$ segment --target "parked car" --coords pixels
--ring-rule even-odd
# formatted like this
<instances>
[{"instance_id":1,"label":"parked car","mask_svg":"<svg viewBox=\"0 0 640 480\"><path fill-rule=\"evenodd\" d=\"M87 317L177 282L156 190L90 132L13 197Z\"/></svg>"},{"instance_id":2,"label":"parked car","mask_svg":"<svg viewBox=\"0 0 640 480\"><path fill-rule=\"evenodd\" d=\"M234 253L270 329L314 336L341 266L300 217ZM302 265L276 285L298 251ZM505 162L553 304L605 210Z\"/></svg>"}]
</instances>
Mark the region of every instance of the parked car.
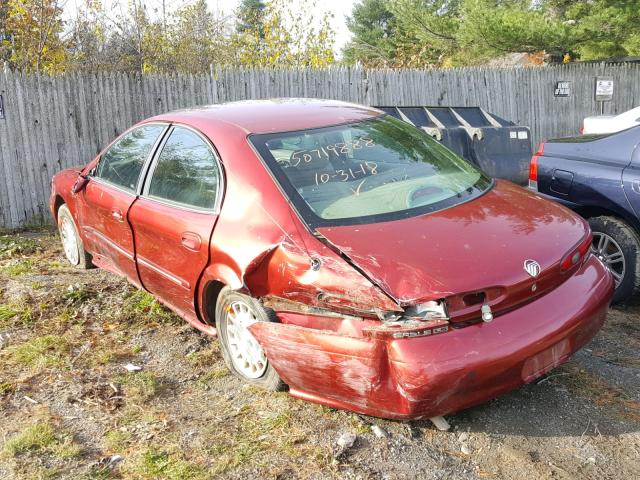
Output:
<instances>
[{"instance_id":1,"label":"parked car","mask_svg":"<svg viewBox=\"0 0 640 480\"><path fill-rule=\"evenodd\" d=\"M640 289L640 147L640 126L616 133L549 140L541 145L531 161L529 186L543 197L553 199L574 210L588 220L593 233L592 251L605 263L615 279L616 288L613 302L631 301Z\"/></svg>"},{"instance_id":2,"label":"parked car","mask_svg":"<svg viewBox=\"0 0 640 480\"><path fill-rule=\"evenodd\" d=\"M617 132L635 126L640 125L640 106L617 115L609 115L591 116L584 119L580 134L600 134Z\"/></svg>"},{"instance_id":3,"label":"parked car","mask_svg":"<svg viewBox=\"0 0 640 480\"><path fill-rule=\"evenodd\" d=\"M228 368L242 380L273 390L287 388L296 397L377 416L399 419L433 417L463 409L536 379L565 360L594 336L603 323L613 291L613 279L601 262L588 252L592 237L587 223L573 212L510 183L489 178L421 130L374 109L336 101L284 100L233 103L165 114L144 121L126 131L85 167L66 170L54 176L50 204L68 260L82 269L93 264L123 276L151 293L199 330L217 336Z\"/></svg>"}]
</instances>

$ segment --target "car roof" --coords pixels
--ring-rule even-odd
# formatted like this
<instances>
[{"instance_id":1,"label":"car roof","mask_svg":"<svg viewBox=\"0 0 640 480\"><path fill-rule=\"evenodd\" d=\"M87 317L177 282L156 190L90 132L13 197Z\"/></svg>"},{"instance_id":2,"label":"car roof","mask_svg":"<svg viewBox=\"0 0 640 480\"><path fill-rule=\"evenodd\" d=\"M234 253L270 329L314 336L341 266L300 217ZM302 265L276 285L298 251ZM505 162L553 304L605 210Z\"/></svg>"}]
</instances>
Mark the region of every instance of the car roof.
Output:
<instances>
[{"instance_id":1,"label":"car roof","mask_svg":"<svg viewBox=\"0 0 640 480\"><path fill-rule=\"evenodd\" d=\"M380 110L341 101L300 98L277 98L275 99L232 102L180 110L156 116L145 121L165 121L190 125L215 127L215 124L230 126L243 130L245 134L280 132L316 128L364 120L384 114Z\"/></svg>"}]
</instances>

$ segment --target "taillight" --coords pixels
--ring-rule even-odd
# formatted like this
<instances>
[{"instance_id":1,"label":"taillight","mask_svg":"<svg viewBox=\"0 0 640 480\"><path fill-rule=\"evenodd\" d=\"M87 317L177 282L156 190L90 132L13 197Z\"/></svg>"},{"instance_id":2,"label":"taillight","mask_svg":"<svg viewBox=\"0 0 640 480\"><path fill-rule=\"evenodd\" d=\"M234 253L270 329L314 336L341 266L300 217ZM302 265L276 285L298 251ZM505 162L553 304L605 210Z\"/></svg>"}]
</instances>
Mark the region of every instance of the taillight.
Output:
<instances>
[{"instance_id":1,"label":"taillight","mask_svg":"<svg viewBox=\"0 0 640 480\"><path fill-rule=\"evenodd\" d=\"M590 250L593 240L592 235L590 230L588 235L584 238L582 242L576 247L562 260L561 267L562 270L565 271L577 264L587 256Z\"/></svg>"},{"instance_id":2,"label":"taillight","mask_svg":"<svg viewBox=\"0 0 640 480\"><path fill-rule=\"evenodd\" d=\"M544 154L544 143L541 143L536 153L532 157L530 162L529 175L529 188L536 191L538 190L537 182L538 178L538 158Z\"/></svg>"}]
</instances>

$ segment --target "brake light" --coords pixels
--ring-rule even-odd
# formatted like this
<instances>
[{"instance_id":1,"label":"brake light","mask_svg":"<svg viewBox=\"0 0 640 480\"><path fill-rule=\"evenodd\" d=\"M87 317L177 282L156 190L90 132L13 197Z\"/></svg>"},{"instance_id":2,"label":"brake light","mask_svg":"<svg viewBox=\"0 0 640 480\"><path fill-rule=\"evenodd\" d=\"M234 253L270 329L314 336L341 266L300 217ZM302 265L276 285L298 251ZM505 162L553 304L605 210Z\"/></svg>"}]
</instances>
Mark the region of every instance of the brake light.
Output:
<instances>
[{"instance_id":1,"label":"brake light","mask_svg":"<svg viewBox=\"0 0 640 480\"><path fill-rule=\"evenodd\" d=\"M530 162L529 175L529 188L536 191L538 190L537 182L538 178L538 158L544 154L544 143L541 143L536 153L532 157Z\"/></svg>"},{"instance_id":2,"label":"brake light","mask_svg":"<svg viewBox=\"0 0 640 480\"><path fill-rule=\"evenodd\" d=\"M590 250L593 240L591 230L579 245L576 247L567 255L563 259L561 264L561 268L564 272L577 264L587 256Z\"/></svg>"}]
</instances>

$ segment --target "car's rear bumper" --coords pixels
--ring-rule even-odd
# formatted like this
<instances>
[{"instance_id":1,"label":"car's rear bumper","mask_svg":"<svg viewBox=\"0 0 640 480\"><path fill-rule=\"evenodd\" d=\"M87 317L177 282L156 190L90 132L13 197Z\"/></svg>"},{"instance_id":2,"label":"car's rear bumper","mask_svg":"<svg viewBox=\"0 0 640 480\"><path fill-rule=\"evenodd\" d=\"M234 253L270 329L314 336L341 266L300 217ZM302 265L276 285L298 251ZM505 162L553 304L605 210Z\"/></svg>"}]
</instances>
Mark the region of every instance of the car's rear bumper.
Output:
<instances>
[{"instance_id":1,"label":"car's rear bumper","mask_svg":"<svg viewBox=\"0 0 640 480\"><path fill-rule=\"evenodd\" d=\"M450 331L439 335L400 339L380 339L276 323L256 323L250 328L264 347L268 358L281 377L290 386L291 395L333 407L348 409L375 416L400 419L426 418L451 413L482 402L534 380L565 361L592 338L602 326L613 291L613 280L600 261L591 255L577 273L556 289L514 311L498 316L490 323L482 323Z\"/></svg>"}]
</instances>

